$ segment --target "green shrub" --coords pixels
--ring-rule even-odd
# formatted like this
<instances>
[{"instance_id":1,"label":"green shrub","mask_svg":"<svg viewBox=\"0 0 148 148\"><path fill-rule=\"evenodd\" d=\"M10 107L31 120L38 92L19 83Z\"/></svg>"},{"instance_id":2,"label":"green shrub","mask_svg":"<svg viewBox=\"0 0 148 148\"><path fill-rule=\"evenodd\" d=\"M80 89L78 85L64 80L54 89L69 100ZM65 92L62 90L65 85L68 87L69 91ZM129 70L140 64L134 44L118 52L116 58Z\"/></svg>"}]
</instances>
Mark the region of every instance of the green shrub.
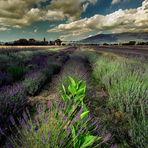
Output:
<instances>
[{"instance_id":1,"label":"green shrub","mask_svg":"<svg viewBox=\"0 0 148 148\"><path fill-rule=\"evenodd\" d=\"M85 96L86 92L86 84L85 82L81 80L77 80L77 81L75 80L71 77L69 77L69 79L67 83L68 83L68 87L65 87L63 83L62 85L62 89L61 94L62 99L65 101L73 99L74 101L74 102L83 104L83 100Z\"/></svg>"},{"instance_id":2,"label":"green shrub","mask_svg":"<svg viewBox=\"0 0 148 148\"><path fill-rule=\"evenodd\" d=\"M12 75L14 81L19 80L22 78L25 72L25 68L23 66L16 65L8 67L7 72L8 70L8 73Z\"/></svg>"},{"instance_id":3,"label":"green shrub","mask_svg":"<svg viewBox=\"0 0 148 148\"><path fill-rule=\"evenodd\" d=\"M103 78L107 76L107 77L111 77L113 73L115 73L119 70L120 66L121 68L120 63L112 62L113 61L109 62L108 59L102 58L100 58L94 65L93 77L95 82L99 83L100 85L102 84L103 86L102 80Z\"/></svg>"},{"instance_id":4,"label":"green shrub","mask_svg":"<svg viewBox=\"0 0 148 148\"><path fill-rule=\"evenodd\" d=\"M104 56L94 60L93 67L93 71L92 75L94 80L97 85L101 86L107 92L108 96L108 103L107 101L108 106L111 110L115 110L118 112L122 113L124 121L122 123L116 130L118 130L118 128L122 128L124 132L125 127L126 128L131 139L131 142L139 147L144 147L146 146L147 128L148 121L146 118L146 104L148 96L148 90L147 92L148 84L147 69L145 65L142 64L142 62L137 61L133 59L119 58L115 58L102 55ZM123 139L121 140L120 138L120 141L124 141ZM119 136L120 132L116 137ZM139 69L138 67L140 67L140 71ZM128 128L127 126L128 123Z\"/></svg>"},{"instance_id":5,"label":"green shrub","mask_svg":"<svg viewBox=\"0 0 148 148\"><path fill-rule=\"evenodd\" d=\"M36 71L38 72L33 72L29 74L27 74L24 81L23 82L24 87L25 85L26 90L29 95L34 95L39 91L46 81L47 79L43 71Z\"/></svg>"},{"instance_id":6,"label":"green shrub","mask_svg":"<svg viewBox=\"0 0 148 148\"><path fill-rule=\"evenodd\" d=\"M84 99L86 94L86 84L84 81L80 80L76 80L71 77L69 77L67 84L69 85L64 86L62 83L62 87L61 96L64 101L64 102L71 101L72 103L68 105L66 113L68 112L68 115L70 115L76 112L76 111L79 112L79 116L79 120L76 120L70 127L72 131L72 135L73 147L76 148L84 148L90 146L92 146L94 142L95 142L101 139L100 137L94 136L92 135L88 129L87 124L89 117L88 118L89 111L84 103ZM81 127L87 130L87 132L85 132L79 133ZM77 109L80 108L81 108L80 111ZM72 120L74 120L73 118Z\"/></svg>"}]
</instances>

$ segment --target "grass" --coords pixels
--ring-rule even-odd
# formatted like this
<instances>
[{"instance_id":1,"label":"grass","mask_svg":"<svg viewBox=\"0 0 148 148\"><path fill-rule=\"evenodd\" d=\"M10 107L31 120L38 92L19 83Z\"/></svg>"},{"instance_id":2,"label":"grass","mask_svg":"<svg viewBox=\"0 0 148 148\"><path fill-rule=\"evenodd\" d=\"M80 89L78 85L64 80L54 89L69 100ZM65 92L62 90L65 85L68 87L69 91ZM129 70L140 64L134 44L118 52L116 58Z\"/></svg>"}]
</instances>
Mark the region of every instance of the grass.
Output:
<instances>
[{"instance_id":1,"label":"grass","mask_svg":"<svg viewBox=\"0 0 148 148\"><path fill-rule=\"evenodd\" d=\"M131 143L138 147L146 147L147 139L148 124L148 120L146 118L147 103L148 93L148 78L146 73L148 68L146 64L144 64L136 59L129 59L108 54L104 54L106 55L99 56L97 59L93 59L93 74L92 74L94 82L106 91L108 95L107 108L108 108L115 111L111 113L114 113L117 118L122 118L123 121L121 125L115 129L117 131L119 128L128 130L128 135L131 139ZM133 65L133 62L135 66L136 64L136 69ZM120 137L119 135L123 133L118 133L119 138ZM124 141L124 139L120 139L120 141ZM141 69L142 66L143 71L138 69Z\"/></svg>"},{"instance_id":2,"label":"grass","mask_svg":"<svg viewBox=\"0 0 148 148\"><path fill-rule=\"evenodd\" d=\"M64 138L68 137L68 132L66 131L62 131L62 133L60 133L60 127L64 124L65 121L61 119L63 118L61 114L59 113L58 108L55 107L55 104L53 104L48 107L42 109L38 109L39 115L35 121L32 121L30 117L28 121L25 121L24 119L24 124L22 125L22 129L20 129L17 127L16 127L19 134L18 136L14 134L12 139L10 140L12 145L17 148L17 147L19 148L20 146L27 147L29 147L28 146L32 148L35 147L43 147L47 148L52 147L58 147L58 141L60 144ZM60 134L60 139L58 136ZM23 118L27 119L25 117ZM25 116L27 115L23 115Z\"/></svg>"}]
</instances>

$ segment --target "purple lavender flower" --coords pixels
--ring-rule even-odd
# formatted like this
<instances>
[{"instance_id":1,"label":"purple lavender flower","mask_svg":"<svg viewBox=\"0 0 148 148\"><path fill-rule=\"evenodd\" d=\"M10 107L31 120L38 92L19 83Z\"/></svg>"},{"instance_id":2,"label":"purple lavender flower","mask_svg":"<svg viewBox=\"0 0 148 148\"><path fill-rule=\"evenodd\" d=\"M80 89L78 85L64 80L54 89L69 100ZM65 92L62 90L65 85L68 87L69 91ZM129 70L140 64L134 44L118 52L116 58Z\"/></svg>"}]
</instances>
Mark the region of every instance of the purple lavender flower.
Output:
<instances>
[{"instance_id":1,"label":"purple lavender flower","mask_svg":"<svg viewBox=\"0 0 148 148\"><path fill-rule=\"evenodd\" d=\"M28 117L30 117L30 113L27 107L26 109L26 113Z\"/></svg>"},{"instance_id":2,"label":"purple lavender flower","mask_svg":"<svg viewBox=\"0 0 148 148\"><path fill-rule=\"evenodd\" d=\"M112 135L110 134L112 133L108 133L103 140L104 143L110 140L111 140Z\"/></svg>"},{"instance_id":3,"label":"purple lavender flower","mask_svg":"<svg viewBox=\"0 0 148 148\"><path fill-rule=\"evenodd\" d=\"M48 109L50 109L52 105L52 103L53 102L49 101L47 107L48 105Z\"/></svg>"},{"instance_id":4,"label":"purple lavender flower","mask_svg":"<svg viewBox=\"0 0 148 148\"><path fill-rule=\"evenodd\" d=\"M39 69L39 71L33 71L29 73L28 72L25 76L25 79L35 80L36 78L37 80L44 75L42 73Z\"/></svg>"},{"instance_id":5,"label":"purple lavender flower","mask_svg":"<svg viewBox=\"0 0 148 148\"><path fill-rule=\"evenodd\" d=\"M92 130L94 131L98 130L99 125L97 124L95 128Z\"/></svg>"},{"instance_id":6,"label":"purple lavender flower","mask_svg":"<svg viewBox=\"0 0 148 148\"><path fill-rule=\"evenodd\" d=\"M14 119L12 115L10 115L9 119L13 126L14 125L16 124Z\"/></svg>"},{"instance_id":7,"label":"purple lavender flower","mask_svg":"<svg viewBox=\"0 0 148 148\"><path fill-rule=\"evenodd\" d=\"M62 139L60 142L60 148L64 143L64 141Z\"/></svg>"},{"instance_id":8,"label":"purple lavender flower","mask_svg":"<svg viewBox=\"0 0 148 148\"><path fill-rule=\"evenodd\" d=\"M9 117L10 114L16 113L23 109L23 108L27 103L27 99L24 87L20 84L15 84L13 85L5 86L1 88L0 89L0 102L1 106L0 111L2 116L5 121L4 117Z\"/></svg>"},{"instance_id":9,"label":"purple lavender flower","mask_svg":"<svg viewBox=\"0 0 148 148\"><path fill-rule=\"evenodd\" d=\"M42 67L46 65L47 65L47 56L43 55L38 55L40 56L34 56L31 61L31 64L38 65L36 66Z\"/></svg>"},{"instance_id":10,"label":"purple lavender flower","mask_svg":"<svg viewBox=\"0 0 148 148\"><path fill-rule=\"evenodd\" d=\"M89 113L88 117L91 121L92 119L93 121L94 117L93 115Z\"/></svg>"},{"instance_id":11,"label":"purple lavender flower","mask_svg":"<svg viewBox=\"0 0 148 148\"><path fill-rule=\"evenodd\" d=\"M32 125L31 124L27 124L28 131L29 130L33 129L32 128Z\"/></svg>"},{"instance_id":12,"label":"purple lavender flower","mask_svg":"<svg viewBox=\"0 0 148 148\"><path fill-rule=\"evenodd\" d=\"M5 135L5 134L1 127L0 128L0 133L1 135Z\"/></svg>"},{"instance_id":13,"label":"purple lavender flower","mask_svg":"<svg viewBox=\"0 0 148 148\"><path fill-rule=\"evenodd\" d=\"M7 73L3 72L0 71L0 86L6 83L10 80L10 77Z\"/></svg>"},{"instance_id":14,"label":"purple lavender flower","mask_svg":"<svg viewBox=\"0 0 148 148\"><path fill-rule=\"evenodd\" d=\"M71 129L72 128L68 127L68 135L72 134L71 133Z\"/></svg>"},{"instance_id":15,"label":"purple lavender flower","mask_svg":"<svg viewBox=\"0 0 148 148\"><path fill-rule=\"evenodd\" d=\"M43 144L46 144L46 139L44 134L43 133L41 137Z\"/></svg>"},{"instance_id":16,"label":"purple lavender flower","mask_svg":"<svg viewBox=\"0 0 148 148\"><path fill-rule=\"evenodd\" d=\"M48 133L48 140L50 140L51 136L50 130Z\"/></svg>"},{"instance_id":17,"label":"purple lavender flower","mask_svg":"<svg viewBox=\"0 0 148 148\"><path fill-rule=\"evenodd\" d=\"M58 105L58 109L62 109L64 106L63 102L59 102Z\"/></svg>"},{"instance_id":18,"label":"purple lavender flower","mask_svg":"<svg viewBox=\"0 0 148 148\"><path fill-rule=\"evenodd\" d=\"M9 143L7 143L6 146L6 148L15 148Z\"/></svg>"},{"instance_id":19,"label":"purple lavender flower","mask_svg":"<svg viewBox=\"0 0 148 148\"><path fill-rule=\"evenodd\" d=\"M8 96L8 94L10 98L11 97L15 96L19 93L24 93L25 91L25 90L22 84L16 83L17 84L5 86L0 89L0 93L2 93L4 95Z\"/></svg>"},{"instance_id":20,"label":"purple lavender flower","mask_svg":"<svg viewBox=\"0 0 148 148\"><path fill-rule=\"evenodd\" d=\"M19 123L21 126L25 125L25 123L24 119L19 119Z\"/></svg>"},{"instance_id":21,"label":"purple lavender flower","mask_svg":"<svg viewBox=\"0 0 148 148\"><path fill-rule=\"evenodd\" d=\"M64 115L63 120L66 121L67 120L67 116Z\"/></svg>"},{"instance_id":22,"label":"purple lavender flower","mask_svg":"<svg viewBox=\"0 0 148 148\"><path fill-rule=\"evenodd\" d=\"M79 111L76 115L76 119L79 120L81 115L83 111L83 110L82 106Z\"/></svg>"},{"instance_id":23,"label":"purple lavender flower","mask_svg":"<svg viewBox=\"0 0 148 148\"><path fill-rule=\"evenodd\" d=\"M117 148L117 144L113 144L113 146L112 144L110 148Z\"/></svg>"},{"instance_id":24,"label":"purple lavender flower","mask_svg":"<svg viewBox=\"0 0 148 148\"><path fill-rule=\"evenodd\" d=\"M97 124L97 120L95 120L92 124L91 126L95 126Z\"/></svg>"},{"instance_id":25,"label":"purple lavender flower","mask_svg":"<svg viewBox=\"0 0 148 148\"><path fill-rule=\"evenodd\" d=\"M83 133L86 129L83 127L82 127L78 130L77 135L78 136L80 136L82 133L83 135Z\"/></svg>"},{"instance_id":26,"label":"purple lavender flower","mask_svg":"<svg viewBox=\"0 0 148 148\"><path fill-rule=\"evenodd\" d=\"M24 111L23 113L23 117L26 122L28 119L28 117L26 113Z\"/></svg>"},{"instance_id":27,"label":"purple lavender flower","mask_svg":"<svg viewBox=\"0 0 148 148\"><path fill-rule=\"evenodd\" d=\"M28 94L30 95L34 95L36 92L37 94L37 92L45 82L46 80L46 74L45 76L44 72L40 71L33 71L33 72L26 74L25 79L23 83L23 85L24 85L26 89Z\"/></svg>"}]
</instances>

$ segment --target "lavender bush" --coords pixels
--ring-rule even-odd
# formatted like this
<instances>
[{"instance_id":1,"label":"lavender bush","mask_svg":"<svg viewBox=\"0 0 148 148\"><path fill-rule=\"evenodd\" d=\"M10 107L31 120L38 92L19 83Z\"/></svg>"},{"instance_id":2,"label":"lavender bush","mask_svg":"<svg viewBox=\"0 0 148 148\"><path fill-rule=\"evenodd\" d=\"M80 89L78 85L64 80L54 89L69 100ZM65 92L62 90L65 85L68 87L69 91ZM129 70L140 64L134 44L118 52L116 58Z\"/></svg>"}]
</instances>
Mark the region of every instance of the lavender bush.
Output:
<instances>
[{"instance_id":1,"label":"lavender bush","mask_svg":"<svg viewBox=\"0 0 148 148\"><path fill-rule=\"evenodd\" d=\"M25 81L24 79L23 84L26 90L29 95L35 95L40 89L44 84L45 83L47 78L46 78L45 74L41 71L35 71L31 73L30 73L25 76Z\"/></svg>"},{"instance_id":2,"label":"lavender bush","mask_svg":"<svg viewBox=\"0 0 148 148\"><path fill-rule=\"evenodd\" d=\"M8 67L7 72L8 70L8 73L12 76L13 80L14 81L21 80L23 77L25 73L25 67L22 65L16 65Z\"/></svg>"},{"instance_id":3,"label":"lavender bush","mask_svg":"<svg viewBox=\"0 0 148 148\"><path fill-rule=\"evenodd\" d=\"M18 130L17 134L13 133L13 136L9 139L9 143L12 147L19 148L20 146L25 147L40 147L51 148L55 147L60 148L70 148L68 147L74 148L72 147L77 148L76 146L85 148L89 146L95 147L94 146L93 144L96 144L98 148L99 147L101 143L100 142L102 141L103 144L103 139L101 140L101 138L97 136L93 136L91 133L98 129L96 127L97 122L91 116L85 117L87 116L81 116L82 111L81 107L79 110L75 110L68 115L69 116L65 115L63 111L67 111L67 106L71 104L71 102L67 102L67 103L57 101L59 102L49 102L47 106L41 106L43 105L38 106L38 113L35 118L35 120L31 120L30 116L28 112L28 111L23 114L23 119L19 120L22 126L22 128L17 127L16 125L17 132ZM88 122L89 124L89 128L87 128ZM75 133L75 137L73 137L74 135L74 131ZM89 130L90 128L91 126L91 130Z\"/></svg>"},{"instance_id":4,"label":"lavender bush","mask_svg":"<svg viewBox=\"0 0 148 148\"><path fill-rule=\"evenodd\" d=\"M20 109L21 111L22 109L27 103L27 99L25 89L21 84L15 84L11 86L5 86L1 88L0 89L0 113L1 119L5 121L5 117L6 118L11 114L19 113Z\"/></svg>"},{"instance_id":5,"label":"lavender bush","mask_svg":"<svg viewBox=\"0 0 148 148\"><path fill-rule=\"evenodd\" d=\"M102 118L108 120L105 122L112 121L113 123L111 131L115 133L116 139L124 145L126 143L133 146L144 147L146 146L147 140L146 136L147 134L147 127L148 121L146 118L147 111L146 110L148 94L148 83L147 70L148 68L146 63L135 59L128 59L124 57L120 57L116 55L112 57L109 54L104 56L94 59L92 67L93 67L93 78L95 83L108 94L108 99L106 105L106 109L110 109L110 116L106 115ZM105 124L110 130L111 124ZM113 126L118 125L115 127Z\"/></svg>"},{"instance_id":6,"label":"lavender bush","mask_svg":"<svg viewBox=\"0 0 148 148\"><path fill-rule=\"evenodd\" d=\"M2 87L4 85L10 84L12 82L12 78L8 73L0 71L0 87Z\"/></svg>"},{"instance_id":7,"label":"lavender bush","mask_svg":"<svg viewBox=\"0 0 148 148\"><path fill-rule=\"evenodd\" d=\"M7 128L11 126L12 116L15 118L18 118L20 116L27 104L27 98L26 93L24 87L20 84L15 84L11 86L5 86L1 88L0 89L0 142L1 144L4 140L4 131L6 135L7 134L11 131Z\"/></svg>"}]
</instances>

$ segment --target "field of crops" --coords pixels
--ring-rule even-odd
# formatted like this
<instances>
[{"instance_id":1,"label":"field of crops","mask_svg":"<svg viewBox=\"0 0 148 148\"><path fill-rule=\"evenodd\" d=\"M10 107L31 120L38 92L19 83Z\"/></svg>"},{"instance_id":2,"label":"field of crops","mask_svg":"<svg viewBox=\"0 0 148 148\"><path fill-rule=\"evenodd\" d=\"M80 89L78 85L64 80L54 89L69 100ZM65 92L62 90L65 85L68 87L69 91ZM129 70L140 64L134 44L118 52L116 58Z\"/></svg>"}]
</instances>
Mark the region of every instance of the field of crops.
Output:
<instances>
[{"instance_id":1,"label":"field of crops","mask_svg":"<svg viewBox=\"0 0 148 148\"><path fill-rule=\"evenodd\" d=\"M147 148L148 130L148 112L147 108L148 98L148 62L146 58L130 56L123 56L111 53L94 51L84 48L70 47L65 49L55 48L14 48L6 48L0 49L0 147L18 148L22 147L27 148L85 148L89 147L94 148L102 147L109 148L127 148L131 147L138 148Z\"/></svg>"}]
</instances>

